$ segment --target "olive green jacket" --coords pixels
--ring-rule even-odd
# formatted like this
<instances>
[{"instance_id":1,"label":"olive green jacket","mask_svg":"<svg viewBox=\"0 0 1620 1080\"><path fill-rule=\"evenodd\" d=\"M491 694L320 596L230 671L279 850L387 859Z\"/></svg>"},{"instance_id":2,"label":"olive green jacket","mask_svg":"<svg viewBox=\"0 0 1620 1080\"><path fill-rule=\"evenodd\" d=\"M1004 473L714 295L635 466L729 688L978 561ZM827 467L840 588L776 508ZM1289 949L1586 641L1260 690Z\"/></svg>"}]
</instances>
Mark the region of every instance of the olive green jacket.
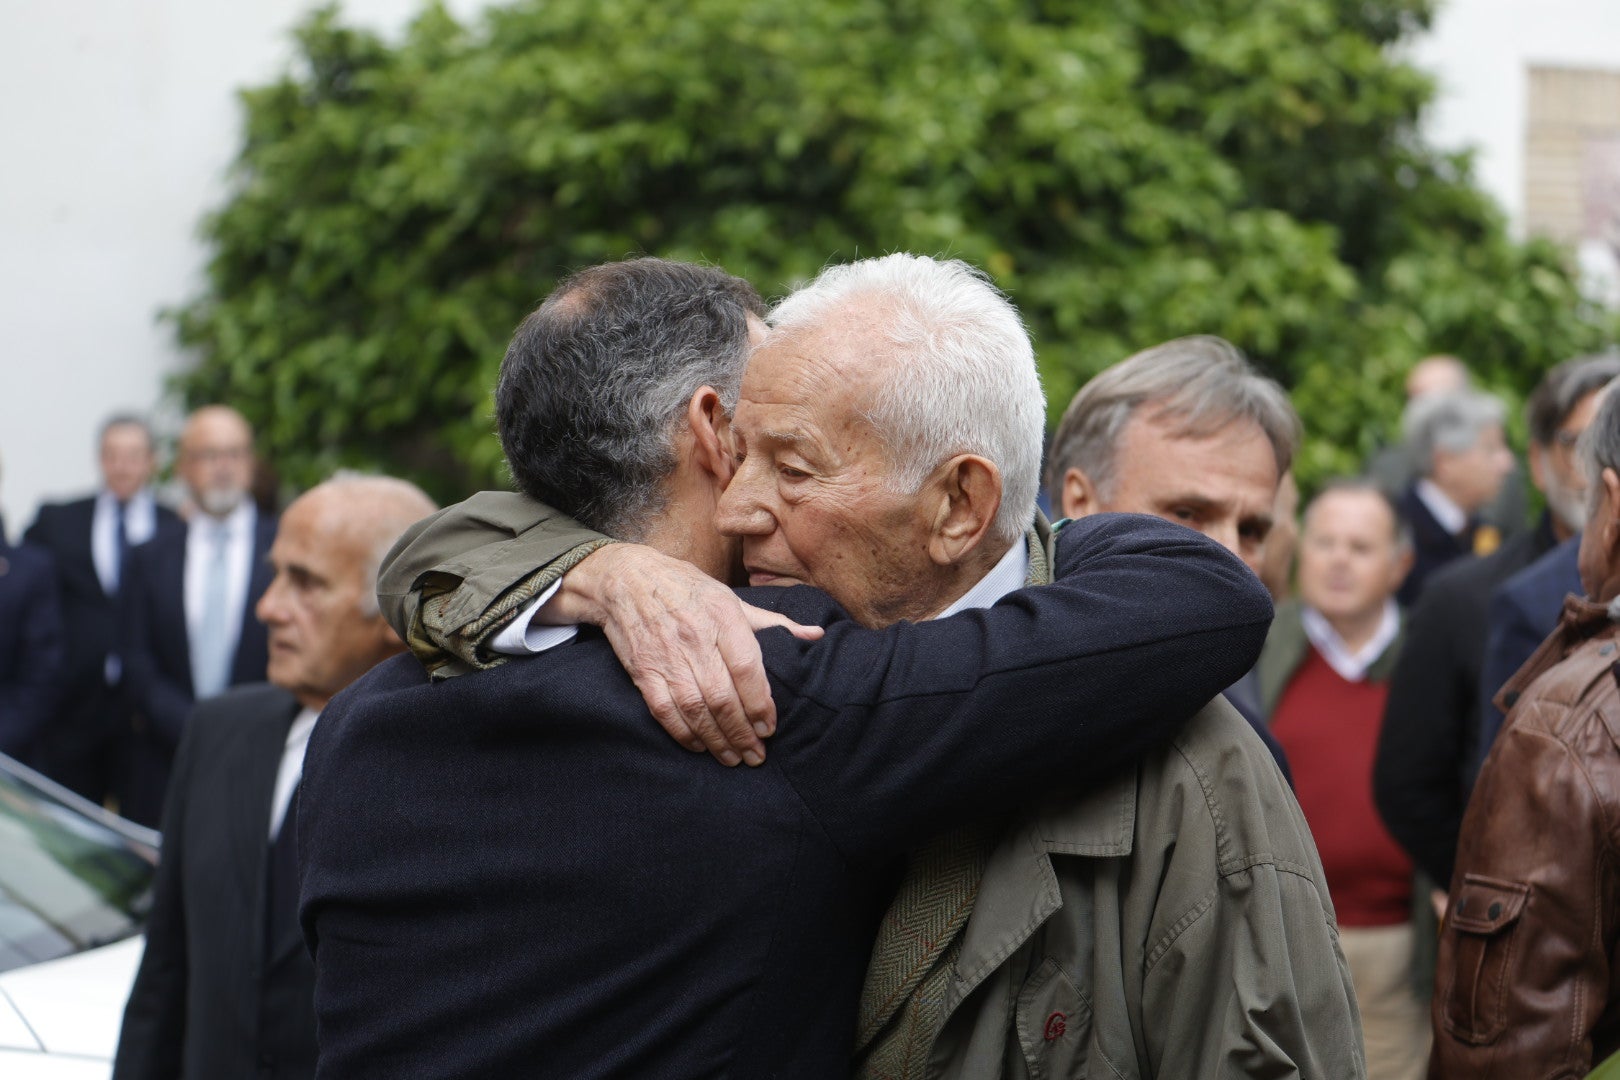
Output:
<instances>
[{"instance_id":1,"label":"olive green jacket","mask_svg":"<svg viewBox=\"0 0 1620 1080\"><path fill-rule=\"evenodd\" d=\"M992 853L952 982L946 1021L929 1054L925 1075L942 1078L1111 1076L1181 1078L1255 1075L1358 1078L1364 1076L1358 1018L1319 863L1302 817L1268 752L1234 709L1220 699L1205 708L1177 741L1104 789L1082 798L1056 799L1010 829ZM485 646L501 626L567 569L608 540L519 495L486 491L411 528L386 557L378 583L384 615L437 678L501 663Z\"/></svg>"}]
</instances>

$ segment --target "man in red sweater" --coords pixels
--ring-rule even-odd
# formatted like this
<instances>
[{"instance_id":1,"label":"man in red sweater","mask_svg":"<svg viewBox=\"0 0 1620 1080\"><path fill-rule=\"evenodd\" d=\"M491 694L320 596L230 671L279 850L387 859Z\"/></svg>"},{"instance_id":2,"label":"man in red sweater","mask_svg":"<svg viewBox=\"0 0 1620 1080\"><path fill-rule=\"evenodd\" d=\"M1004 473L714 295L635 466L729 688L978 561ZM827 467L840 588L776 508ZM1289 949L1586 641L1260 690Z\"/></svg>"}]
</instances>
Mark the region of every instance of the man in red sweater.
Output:
<instances>
[{"instance_id":1,"label":"man in red sweater","mask_svg":"<svg viewBox=\"0 0 1620 1080\"><path fill-rule=\"evenodd\" d=\"M1299 549L1299 601L1280 606L1259 665L1262 697L1294 774L1296 794L1319 849L1363 1021L1369 1080L1419 1080L1429 1054L1427 1015L1413 988L1412 862L1386 830L1372 803L1372 762L1400 637L1400 620L1394 596L1412 561L1411 545L1391 501L1370 482L1345 482L1326 487L1307 507Z\"/></svg>"}]
</instances>

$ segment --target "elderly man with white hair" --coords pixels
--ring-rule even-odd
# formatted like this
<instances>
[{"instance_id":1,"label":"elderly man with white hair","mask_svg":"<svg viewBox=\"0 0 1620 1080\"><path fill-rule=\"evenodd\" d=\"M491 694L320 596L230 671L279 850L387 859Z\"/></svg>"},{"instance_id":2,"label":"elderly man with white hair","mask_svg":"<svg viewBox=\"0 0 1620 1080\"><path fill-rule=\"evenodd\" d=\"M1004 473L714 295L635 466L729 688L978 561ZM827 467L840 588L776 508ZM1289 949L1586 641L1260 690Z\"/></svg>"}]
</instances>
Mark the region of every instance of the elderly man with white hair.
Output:
<instances>
[{"instance_id":1,"label":"elderly man with white hair","mask_svg":"<svg viewBox=\"0 0 1620 1080\"><path fill-rule=\"evenodd\" d=\"M1501 531L1480 521L1477 513L1495 498L1516 466L1504 438L1505 409L1499 399L1476 391L1465 389L1417 397L1408 408L1404 424L1407 442L1421 473L1400 500L1399 509L1413 532L1414 564L1398 594L1398 602L1408 607L1417 600L1429 575L1452 560L1468 554L1490 555L1501 543Z\"/></svg>"},{"instance_id":2,"label":"elderly man with white hair","mask_svg":"<svg viewBox=\"0 0 1620 1080\"><path fill-rule=\"evenodd\" d=\"M620 604L629 568L656 556L621 544L598 550L536 507L483 496L408 535L385 574L384 598L420 657L450 678L441 687L395 664L358 689L311 755L331 775L305 874L304 918L329 997L322 1022L372 1015L368 994L388 994L392 1020L345 1027L335 1061L348 1076L371 1060L490 1069L543 1060L559 1074L840 1076L856 1054L862 1075L1083 1075L1087 1061L1163 1077L1290 1068L1309 1075L1362 1076L1355 1009L1316 856L1299 810L1251 729L1225 704L1210 705L1167 749L1161 741L1246 666L1246 657L1213 650L1211 601L1248 605L1258 582L1223 552L1219 582L1201 576L1217 546L1185 529L1136 516L1100 516L1052 536L1035 515L1042 408L1028 338L1010 304L962 264L896 255L832 269L779 306L727 415L725 392L701 388L686 409L661 510L637 525L652 547L671 550L663 522L680 521L686 549L725 555L699 534L709 512L754 586L816 584L844 605L849 622L813 606L814 590L753 588L749 600L830 625L820 643L760 635L781 722L760 768L730 772L673 757L594 634L539 657L502 663L501 652L531 650L534 617L602 616ZM395 777L406 786L483 745L479 837L499 846L515 769L541 828L486 854L430 823L427 839L458 852L455 876L393 866L390 885L354 878L344 853L375 841L365 818L399 821L391 799L348 799L337 777L383 759L400 768L425 752L435 767ZM575 479L530 471L525 431L546 431L558 370L519 379L530 339L564 363L584 350L634 345L579 331L622 300L609 280L564 287L532 318L552 329L515 338L497 399L502 433L520 486L593 524L615 505L582 498ZM476 979L416 988L396 975L442 935L465 938L473 908L482 942L536 922L516 909L528 902L555 931L479 952ZM422 1022L448 999L501 1003L465 1025ZM547 602L557 569L529 570L566 548L585 553ZM613 324L640 332L668 320L618 312ZM896 859L909 847L905 880L894 893ZM705 484L681 463L708 460ZM415 795L438 808L442 783ZM505 869L480 888L489 858ZM1137 769L1118 770L1157 740Z\"/></svg>"}]
</instances>

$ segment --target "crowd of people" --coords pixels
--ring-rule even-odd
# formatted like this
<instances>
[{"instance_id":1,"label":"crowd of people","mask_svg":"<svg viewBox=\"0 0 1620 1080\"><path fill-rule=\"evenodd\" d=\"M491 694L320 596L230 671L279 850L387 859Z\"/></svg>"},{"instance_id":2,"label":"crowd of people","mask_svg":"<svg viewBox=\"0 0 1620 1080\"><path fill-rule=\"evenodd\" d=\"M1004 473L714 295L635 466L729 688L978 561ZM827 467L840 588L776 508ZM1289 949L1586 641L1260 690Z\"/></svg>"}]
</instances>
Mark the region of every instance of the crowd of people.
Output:
<instances>
[{"instance_id":1,"label":"crowd of people","mask_svg":"<svg viewBox=\"0 0 1620 1080\"><path fill-rule=\"evenodd\" d=\"M1500 400L1474 386L1462 360L1435 355L1412 366L1401 441L1300 501L1290 470L1305 433L1285 391L1219 337L1181 337L1120 360L1080 388L1046 447L1046 408L1029 335L1010 301L966 264L900 254L832 267L773 307L723 270L642 257L568 277L515 331L496 385L496 424L516 490L478 493L442 511L404 480L340 474L275 513L253 497L253 432L237 411L211 404L187 418L173 464L186 496L177 513L153 499L153 433L135 416L112 417L100 432L101 492L41 510L21 544L0 553L0 749L164 836L147 944L126 1014L115 1076L663 1076L957 1078L1089 1076L1579 1077L1620 1048L1620 991L1609 984L1620 928L1620 603L1620 355L1575 358L1548 371L1527 401L1527 476L1546 506L1532 521Z\"/></svg>"}]
</instances>

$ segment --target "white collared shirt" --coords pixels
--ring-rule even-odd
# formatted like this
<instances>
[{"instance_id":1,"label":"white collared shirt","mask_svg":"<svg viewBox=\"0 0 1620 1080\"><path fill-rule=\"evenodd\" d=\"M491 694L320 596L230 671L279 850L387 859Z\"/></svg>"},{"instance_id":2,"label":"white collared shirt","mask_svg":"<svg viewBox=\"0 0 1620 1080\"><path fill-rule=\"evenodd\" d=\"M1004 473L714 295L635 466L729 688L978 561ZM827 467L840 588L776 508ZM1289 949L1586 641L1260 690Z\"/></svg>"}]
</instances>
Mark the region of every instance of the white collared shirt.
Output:
<instances>
[{"instance_id":1,"label":"white collared shirt","mask_svg":"<svg viewBox=\"0 0 1620 1080\"><path fill-rule=\"evenodd\" d=\"M1468 523L1468 513L1427 477L1417 480L1416 493L1419 499L1439 524L1449 533L1454 536L1461 535Z\"/></svg>"},{"instance_id":2,"label":"white collared shirt","mask_svg":"<svg viewBox=\"0 0 1620 1080\"><path fill-rule=\"evenodd\" d=\"M304 707L296 716L288 732L273 791L268 835L271 842L275 842L295 790L301 779L302 768L309 740L319 714L314 710Z\"/></svg>"},{"instance_id":3,"label":"white collared shirt","mask_svg":"<svg viewBox=\"0 0 1620 1080\"><path fill-rule=\"evenodd\" d=\"M1024 587L1027 581L1029 566L1028 546L1025 538L1019 537L991 570L965 593L935 617L943 618L965 610L988 608L1010 593Z\"/></svg>"},{"instance_id":4,"label":"white collared shirt","mask_svg":"<svg viewBox=\"0 0 1620 1080\"><path fill-rule=\"evenodd\" d=\"M1321 613L1310 607L1304 607L1301 612L1305 634L1312 645L1334 671L1348 682L1364 681L1367 671L1392 643L1399 630L1398 607L1392 598L1385 603L1379 626L1367 643L1357 650L1351 651L1338 633Z\"/></svg>"},{"instance_id":5,"label":"white collared shirt","mask_svg":"<svg viewBox=\"0 0 1620 1080\"><path fill-rule=\"evenodd\" d=\"M92 520L91 544L94 567L105 592L111 594L118 586L119 557L117 541L118 500L110 491L104 490L96 496ZM125 510L125 528L127 543L132 546L151 540L156 528L156 505L151 490L143 488L128 500Z\"/></svg>"},{"instance_id":6,"label":"white collared shirt","mask_svg":"<svg viewBox=\"0 0 1620 1080\"><path fill-rule=\"evenodd\" d=\"M561 583L561 578L533 601L491 641L490 648L496 654L514 656L538 654L572 640L578 632L577 625L553 626L536 624L532 621L541 607L555 594ZM1023 587L1027 579L1029 559L1026 541L1020 536L989 572L935 618L942 618L965 610L989 607L1011 592Z\"/></svg>"},{"instance_id":7,"label":"white collared shirt","mask_svg":"<svg viewBox=\"0 0 1620 1080\"><path fill-rule=\"evenodd\" d=\"M235 639L240 634L252 571L256 511L251 499L244 498L241 504L225 519L217 519L199 510L189 520L184 570L184 607L189 640L195 644L204 626L209 563L213 556L219 531L224 530L227 545L226 564L226 617L223 623Z\"/></svg>"}]
</instances>

